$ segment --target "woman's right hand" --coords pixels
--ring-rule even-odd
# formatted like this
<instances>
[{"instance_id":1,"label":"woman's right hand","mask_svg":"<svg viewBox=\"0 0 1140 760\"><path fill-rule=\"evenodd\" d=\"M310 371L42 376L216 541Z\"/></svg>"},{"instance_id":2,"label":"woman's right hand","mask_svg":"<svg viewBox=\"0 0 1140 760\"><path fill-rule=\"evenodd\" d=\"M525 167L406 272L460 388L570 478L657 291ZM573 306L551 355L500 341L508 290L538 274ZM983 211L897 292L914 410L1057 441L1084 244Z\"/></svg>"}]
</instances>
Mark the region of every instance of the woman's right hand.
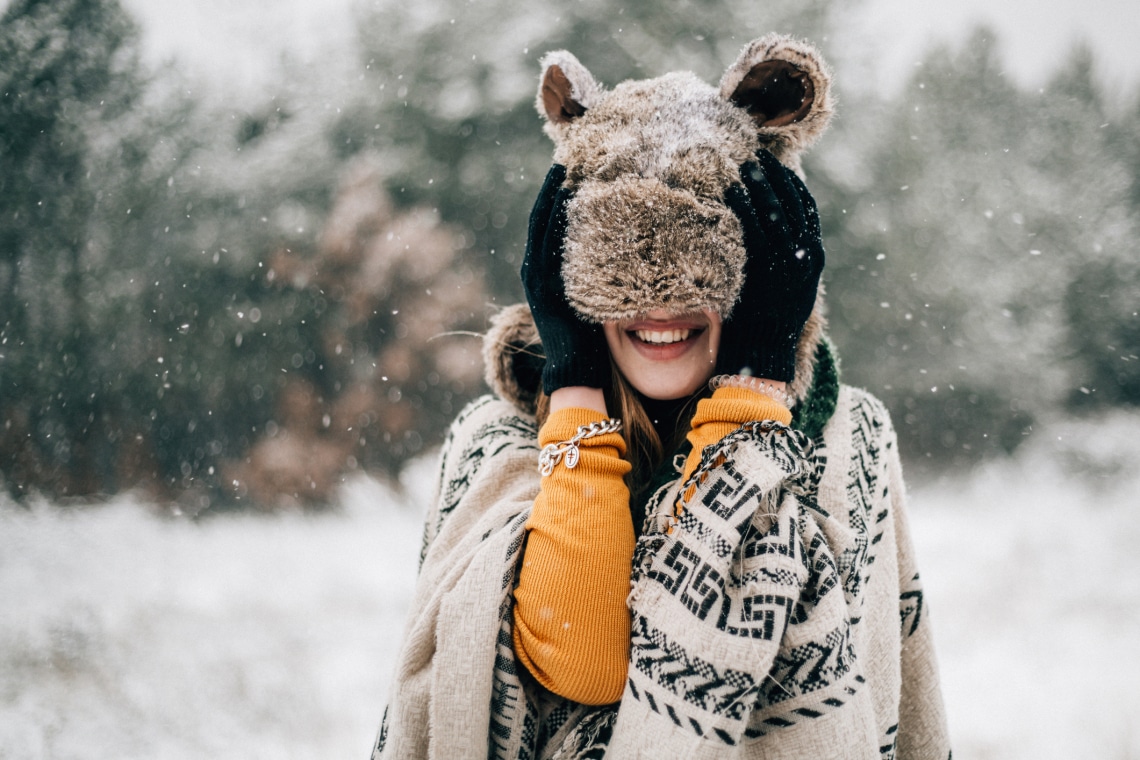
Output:
<instances>
[{"instance_id":1,"label":"woman's right hand","mask_svg":"<svg viewBox=\"0 0 1140 760\"><path fill-rule=\"evenodd\" d=\"M562 185L566 176L566 168L555 163L548 173L531 213L526 250L521 271L522 282L546 358L542 376L545 393L550 394L559 389L571 387L604 388L610 372L606 342L600 325L586 322L571 307L566 297L562 274L563 248L567 219L566 206L573 193Z\"/></svg>"}]
</instances>

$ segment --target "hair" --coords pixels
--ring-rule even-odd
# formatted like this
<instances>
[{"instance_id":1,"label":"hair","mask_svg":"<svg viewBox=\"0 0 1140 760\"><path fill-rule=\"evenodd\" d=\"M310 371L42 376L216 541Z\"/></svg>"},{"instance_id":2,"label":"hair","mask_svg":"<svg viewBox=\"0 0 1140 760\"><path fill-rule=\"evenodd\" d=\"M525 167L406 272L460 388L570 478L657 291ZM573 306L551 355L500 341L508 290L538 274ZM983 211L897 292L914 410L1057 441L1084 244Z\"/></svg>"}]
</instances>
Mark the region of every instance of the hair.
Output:
<instances>
[{"instance_id":1,"label":"hair","mask_svg":"<svg viewBox=\"0 0 1140 760\"><path fill-rule=\"evenodd\" d=\"M638 394L610 357L611 380L609 388L603 389L607 410L623 422L621 433L627 448L626 458L633 467L625 479L633 500L637 500L651 483L654 475L666 457L674 452L689 431L689 424L696 402L708 393L707 386L702 386L680 406L671 428L665 426L666 440L662 440L644 407ZM536 418L540 428L549 417L549 397L541 388L541 384L536 400Z\"/></svg>"}]
</instances>

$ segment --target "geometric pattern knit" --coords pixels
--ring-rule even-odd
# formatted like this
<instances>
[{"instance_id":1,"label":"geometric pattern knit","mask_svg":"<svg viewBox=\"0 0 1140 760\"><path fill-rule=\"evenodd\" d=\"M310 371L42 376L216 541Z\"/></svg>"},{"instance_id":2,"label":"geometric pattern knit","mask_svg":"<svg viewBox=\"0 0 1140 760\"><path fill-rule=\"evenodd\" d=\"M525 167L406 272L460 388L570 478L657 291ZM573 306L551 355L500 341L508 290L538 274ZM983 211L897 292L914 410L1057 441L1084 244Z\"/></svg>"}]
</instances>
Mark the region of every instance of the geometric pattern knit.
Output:
<instances>
[{"instance_id":1,"label":"geometric pattern knit","mask_svg":"<svg viewBox=\"0 0 1140 760\"><path fill-rule=\"evenodd\" d=\"M512 597L529 511L539 490L537 431L533 418L491 396L474 401L455 421L443 448L437 496L426 521L423 558L411 614L373 758L687 758L949 758L950 752L928 619L909 535L895 435L883 405L864 391L842 387L831 420L815 440L776 423L747 423L703 452L700 466L684 484L679 476L653 493L635 551L629 600L633 626L627 683L620 702L599 708L576 704L541 688L516 658L512 644Z\"/></svg>"}]
</instances>

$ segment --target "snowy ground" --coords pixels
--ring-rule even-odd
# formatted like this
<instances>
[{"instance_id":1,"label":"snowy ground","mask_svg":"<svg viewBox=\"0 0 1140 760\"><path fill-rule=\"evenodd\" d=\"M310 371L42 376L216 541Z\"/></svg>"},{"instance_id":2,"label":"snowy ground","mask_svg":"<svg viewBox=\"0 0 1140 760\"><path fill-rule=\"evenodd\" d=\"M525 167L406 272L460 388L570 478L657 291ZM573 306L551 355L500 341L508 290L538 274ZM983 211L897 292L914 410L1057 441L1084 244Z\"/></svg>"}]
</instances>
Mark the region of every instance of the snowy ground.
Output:
<instances>
[{"instance_id":1,"label":"snowy ground","mask_svg":"<svg viewBox=\"0 0 1140 760\"><path fill-rule=\"evenodd\" d=\"M419 543L419 496L432 476L422 467L408 478L411 499L399 499L377 484L361 479L343 490L343 508L332 515L224 516L196 524L156 514L127 498L103 507L22 510L0 502L0 758L20 759L364 758L375 731L410 594ZM1105 424L1056 425L1016 459L972 474L912 489L912 519L938 641L957 759L1140 758L1140 656L1140 475L1140 416L1106 420Z\"/></svg>"}]
</instances>

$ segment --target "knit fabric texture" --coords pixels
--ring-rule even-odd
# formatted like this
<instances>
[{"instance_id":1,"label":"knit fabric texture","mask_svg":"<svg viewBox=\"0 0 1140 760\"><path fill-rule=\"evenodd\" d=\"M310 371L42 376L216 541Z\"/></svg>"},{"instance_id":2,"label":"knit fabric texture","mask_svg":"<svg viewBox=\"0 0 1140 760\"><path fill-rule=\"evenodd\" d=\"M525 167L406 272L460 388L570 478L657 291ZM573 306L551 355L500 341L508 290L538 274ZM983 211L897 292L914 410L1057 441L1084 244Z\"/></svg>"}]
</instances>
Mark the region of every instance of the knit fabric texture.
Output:
<instances>
[{"instance_id":1,"label":"knit fabric texture","mask_svg":"<svg viewBox=\"0 0 1140 760\"><path fill-rule=\"evenodd\" d=\"M702 451L701 462L685 481L678 477L652 495L631 566L629 661L620 702L594 707L553 694L534 679L516 655L514 599L527 524L540 491L538 432L532 416L501 400L486 396L467 407L454 424L443 449L437 497L426 520L422 568L374 758L836 758L948 758L949 748L927 609L907 527L904 489L894 433L883 405L864 391L841 386L833 413L817 440L777 423L747 423Z\"/></svg>"},{"instance_id":2,"label":"knit fabric texture","mask_svg":"<svg viewBox=\"0 0 1140 760\"><path fill-rule=\"evenodd\" d=\"M528 536L515 597L513 643L518 659L543 686L574 701L594 705L612 703L620 698L629 656L630 620L626 605L635 537L629 509L629 492L623 479L632 466L622 458L626 444L618 432L584 439L578 445L580 456L572 470L562 461L541 482L541 490L525 526ZM569 440L580 426L606 419L594 410L571 408L553 412L539 433L540 447Z\"/></svg>"},{"instance_id":3,"label":"knit fabric texture","mask_svg":"<svg viewBox=\"0 0 1140 760\"><path fill-rule=\"evenodd\" d=\"M829 340L821 337L814 351L814 369L811 375L813 382L793 409L792 427L801 431L810 439L817 439L835 411L840 385L840 371L835 352Z\"/></svg>"},{"instance_id":4,"label":"knit fabric texture","mask_svg":"<svg viewBox=\"0 0 1140 760\"><path fill-rule=\"evenodd\" d=\"M686 436L691 448L682 471L682 480L688 480L701 461L701 455L707 446L714 445L741 425L749 421L774 420L786 426L792 421L791 412L773 399L748 389L726 387L716 390L711 398L700 400L692 422L692 431Z\"/></svg>"}]
</instances>

